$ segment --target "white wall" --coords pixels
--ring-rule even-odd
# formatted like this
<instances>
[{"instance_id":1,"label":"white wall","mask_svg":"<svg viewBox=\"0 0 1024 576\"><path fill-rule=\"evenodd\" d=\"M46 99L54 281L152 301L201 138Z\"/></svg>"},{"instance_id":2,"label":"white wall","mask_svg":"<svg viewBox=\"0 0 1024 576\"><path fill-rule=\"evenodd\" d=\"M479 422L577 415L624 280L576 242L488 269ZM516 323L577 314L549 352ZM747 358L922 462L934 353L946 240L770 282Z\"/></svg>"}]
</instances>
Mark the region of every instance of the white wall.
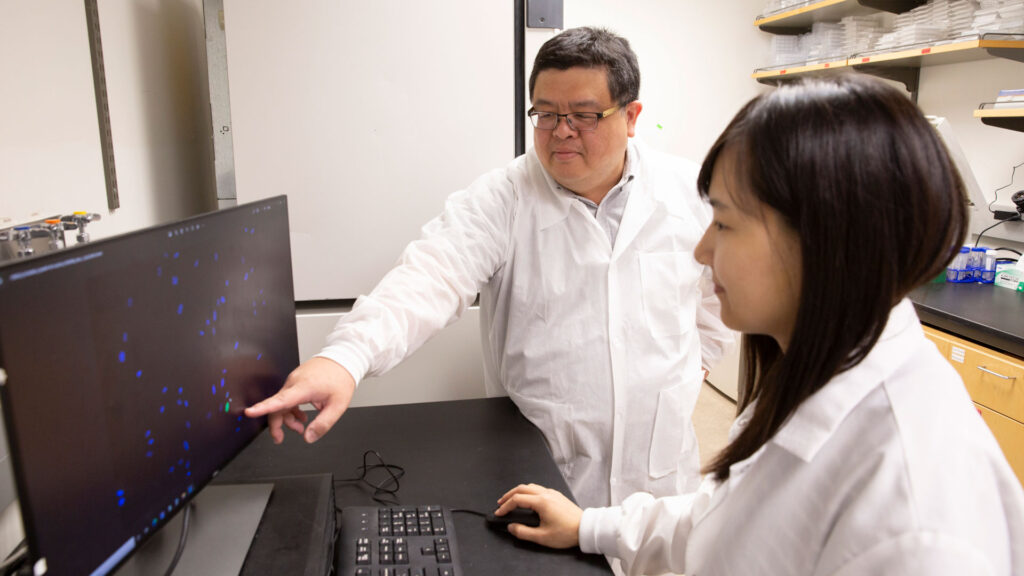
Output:
<instances>
[{"instance_id":1,"label":"white wall","mask_svg":"<svg viewBox=\"0 0 1024 576\"><path fill-rule=\"evenodd\" d=\"M107 207L84 8L82 1L57 0L9 1L0 2L0 76L5 80L0 95L0 227L54 214L82 210L101 213L103 220L89 226L90 235L96 238L181 218L214 208L210 159L209 112L206 84L202 0L99 0L99 10L113 141L121 208L110 215Z\"/></svg>"}]
</instances>

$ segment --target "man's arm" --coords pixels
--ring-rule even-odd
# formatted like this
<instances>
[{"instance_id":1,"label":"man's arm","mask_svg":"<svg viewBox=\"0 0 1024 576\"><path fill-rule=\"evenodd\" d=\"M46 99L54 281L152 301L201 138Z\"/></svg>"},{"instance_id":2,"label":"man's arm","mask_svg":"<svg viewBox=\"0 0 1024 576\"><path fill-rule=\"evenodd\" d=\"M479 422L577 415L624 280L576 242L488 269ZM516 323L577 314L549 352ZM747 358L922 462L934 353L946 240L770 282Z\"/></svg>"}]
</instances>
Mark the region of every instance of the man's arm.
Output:
<instances>
[{"instance_id":1,"label":"man's arm","mask_svg":"<svg viewBox=\"0 0 1024 576\"><path fill-rule=\"evenodd\" d=\"M480 178L468 188L449 197L444 212L424 227L420 238L406 247L399 262L368 296L360 296L352 310L340 319L321 353L294 370L279 393L245 411L250 418L268 415L272 435L277 443L283 439L283 425L303 434L308 443L314 441L328 431L348 407L357 384L366 376L382 374L411 354L436 333L457 319L473 301L479 290L501 265L507 255L515 200L513 187L504 170L496 170ZM304 403L311 403L321 412L307 427L305 415L297 407Z\"/></svg>"}]
</instances>

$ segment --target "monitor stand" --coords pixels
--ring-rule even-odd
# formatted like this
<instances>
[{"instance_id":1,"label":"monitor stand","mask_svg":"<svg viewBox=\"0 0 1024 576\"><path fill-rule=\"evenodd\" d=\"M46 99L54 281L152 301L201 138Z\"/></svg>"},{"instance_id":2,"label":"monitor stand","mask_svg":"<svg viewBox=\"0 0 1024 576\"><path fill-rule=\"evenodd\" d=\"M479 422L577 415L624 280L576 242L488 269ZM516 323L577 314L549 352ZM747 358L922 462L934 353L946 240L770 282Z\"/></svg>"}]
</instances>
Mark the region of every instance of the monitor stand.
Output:
<instances>
[{"instance_id":1,"label":"monitor stand","mask_svg":"<svg viewBox=\"0 0 1024 576\"><path fill-rule=\"evenodd\" d=\"M195 499L188 534L182 555L174 571L173 575L190 575L201 574L213 576L228 575L237 576L241 570L274 486L273 484L212 484L202 489ZM148 576L164 573L172 560L180 538L183 513L179 513L155 534L116 572L116 576Z\"/></svg>"}]
</instances>

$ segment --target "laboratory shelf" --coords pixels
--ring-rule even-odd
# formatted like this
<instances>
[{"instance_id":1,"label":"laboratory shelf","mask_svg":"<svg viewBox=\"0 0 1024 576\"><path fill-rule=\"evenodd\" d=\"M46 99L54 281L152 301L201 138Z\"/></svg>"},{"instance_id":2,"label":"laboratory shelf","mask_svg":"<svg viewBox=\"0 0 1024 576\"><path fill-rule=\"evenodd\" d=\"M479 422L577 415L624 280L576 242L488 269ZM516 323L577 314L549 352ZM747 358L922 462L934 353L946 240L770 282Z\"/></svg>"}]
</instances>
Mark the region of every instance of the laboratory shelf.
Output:
<instances>
[{"instance_id":1,"label":"laboratory shelf","mask_svg":"<svg viewBox=\"0 0 1024 576\"><path fill-rule=\"evenodd\" d=\"M891 50L855 54L845 59L829 62L825 65L797 63L787 67L775 67L755 70L752 77L762 83L775 84L800 76L826 74L833 68L848 67L870 74L903 82L911 93L917 93L920 70L923 67L972 61L998 57L1024 62L1024 35L988 34L984 36L970 36L933 43L902 47Z\"/></svg>"},{"instance_id":2,"label":"laboratory shelf","mask_svg":"<svg viewBox=\"0 0 1024 576\"><path fill-rule=\"evenodd\" d=\"M994 103L983 103L980 108L974 111L974 117L980 119L984 124L996 127L1023 132L1024 132L1024 102L1020 107L1014 108L994 108Z\"/></svg>"},{"instance_id":3,"label":"laboratory shelf","mask_svg":"<svg viewBox=\"0 0 1024 576\"><path fill-rule=\"evenodd\" d=\"M847 16L865 16L882 11L900 13L910 10L926 3L926 0L813 0L756 18L754 24L764 31L775 34L801 34L810 31L815 22L836 22Z\"/></svg>"}]
</instances>

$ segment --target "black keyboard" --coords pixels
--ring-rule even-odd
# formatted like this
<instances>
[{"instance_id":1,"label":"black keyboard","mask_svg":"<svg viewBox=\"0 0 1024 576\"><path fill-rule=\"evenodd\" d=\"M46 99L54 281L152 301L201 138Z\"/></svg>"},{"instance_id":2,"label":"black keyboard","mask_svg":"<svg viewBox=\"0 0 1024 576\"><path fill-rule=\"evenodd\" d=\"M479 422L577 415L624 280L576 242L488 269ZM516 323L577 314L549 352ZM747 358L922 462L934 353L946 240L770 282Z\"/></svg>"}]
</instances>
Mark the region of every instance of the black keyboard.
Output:
<instances>
[{"instance_id":1,"label":"black keyboard","mask_svg":"<svg viewBox=\"0 0 1024 576\"><path fill-rule=\"evenodd\" d=\"M434 505L430 506L372 507L347 507L342 510L340 540L341 558L338 570L339 576L463 576L457 557L457 548L449 509Z\"/></svg>"}]
</instances>

